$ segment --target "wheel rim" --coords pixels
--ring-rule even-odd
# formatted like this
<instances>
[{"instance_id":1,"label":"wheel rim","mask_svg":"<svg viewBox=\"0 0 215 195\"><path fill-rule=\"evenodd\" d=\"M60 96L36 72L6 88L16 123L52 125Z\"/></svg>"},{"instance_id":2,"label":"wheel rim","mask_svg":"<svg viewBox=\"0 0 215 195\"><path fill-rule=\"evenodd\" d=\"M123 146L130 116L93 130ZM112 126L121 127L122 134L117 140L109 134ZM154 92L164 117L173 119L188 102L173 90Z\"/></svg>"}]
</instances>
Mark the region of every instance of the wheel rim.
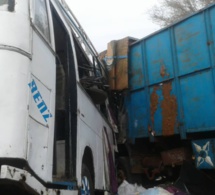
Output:
<instances>
[{"instance_id":1,"label":"wheel rim","mask_svg":"<svg viewBox=\"0 0 215 195\"><path fill-rule=\"evenodd\" d=\"M82 178L82 184L81 195L90 195L90 190L88 178L85 176Z\"/></svg>"}]
</instances>

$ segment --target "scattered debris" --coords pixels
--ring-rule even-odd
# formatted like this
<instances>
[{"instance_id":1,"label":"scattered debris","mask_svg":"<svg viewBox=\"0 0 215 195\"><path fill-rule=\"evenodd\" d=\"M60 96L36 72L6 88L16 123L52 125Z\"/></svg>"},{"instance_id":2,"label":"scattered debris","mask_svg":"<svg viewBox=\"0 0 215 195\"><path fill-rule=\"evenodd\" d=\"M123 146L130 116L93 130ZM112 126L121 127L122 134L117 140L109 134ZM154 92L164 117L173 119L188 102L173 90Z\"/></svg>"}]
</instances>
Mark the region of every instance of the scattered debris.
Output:
<instances>
[{"instance_id":1,"label":"scattered debris","mask_svg":"<svg viewBox=\"0 0 215 195\"><path fill-rule=\"evenodd\" d=\"M146 189L144 187L136 185L137 184L132 184L128 183L125 179L119 187L118 190L118 195L173 195L176 193L172 193L168 191L163 188L159 187L157 187Z\"/></svg>"},{"instance_id":2,"label":"scattered debris","mask_svg":"<svg viewBox=\"0 0 215 195\"><path fill-rule=\"evenodd\" d=\"M135 185L137 184L131 184L126 181L125 179L119 187L118 190L118 195L139 195L145 192L147 190L141 186Z\"/></svg>"},{"instance_id":3,"label":"scattered debris","mask_svg":"<svg viewBox=\"0 0 215 195\"><path fill-rule=\"evenodd\" d=\"M179 178L174 182L165 182L162 184L157 185L151 188L147 189L142 186L138 186L137 184L131 184L129 183L124 179L118 189L118 195L214 195L215 193L215 183L214 178L208 177L203 171L196 169L194 165L192 163L188 162L185 161L182 166L180 171ZM120 178L123 179L123 177Z\"/></svg>"}]
</instances>

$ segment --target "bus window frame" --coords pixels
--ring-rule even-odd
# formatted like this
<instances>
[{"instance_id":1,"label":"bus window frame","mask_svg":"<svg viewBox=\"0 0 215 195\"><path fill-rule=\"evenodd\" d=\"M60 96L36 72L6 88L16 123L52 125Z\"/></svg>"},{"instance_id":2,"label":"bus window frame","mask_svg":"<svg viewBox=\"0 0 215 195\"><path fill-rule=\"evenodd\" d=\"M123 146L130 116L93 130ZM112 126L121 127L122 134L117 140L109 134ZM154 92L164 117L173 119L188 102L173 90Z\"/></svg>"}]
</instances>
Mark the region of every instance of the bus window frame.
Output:
<instances>
[{"instance_id":1,"label":"bus window frame","mask_svg":"<svg viewBox=\"0 0 215 195\"><path fill-rule=\"evenodd\" d=\"M31 25L34 31L39 35L46 45L47 45L54 55L55 55L55 45L53 28L53 24L50 5L50 1L48 0L44 0L46 4L46 10L48 18L49 34L49 39L48 39L35 23L35 2L38 0L31 0L30 3L30 19Z\"/></svg>"}]
</instances>

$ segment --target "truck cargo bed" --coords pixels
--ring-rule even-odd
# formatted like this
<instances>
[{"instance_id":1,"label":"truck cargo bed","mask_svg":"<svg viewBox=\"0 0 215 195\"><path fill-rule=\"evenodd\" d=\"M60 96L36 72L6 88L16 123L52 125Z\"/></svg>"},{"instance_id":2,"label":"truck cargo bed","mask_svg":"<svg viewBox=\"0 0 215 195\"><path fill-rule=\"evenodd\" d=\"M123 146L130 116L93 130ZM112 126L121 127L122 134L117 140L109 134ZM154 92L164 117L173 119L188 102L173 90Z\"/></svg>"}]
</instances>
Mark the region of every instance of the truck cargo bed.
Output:
<instances>
[{"instance_id":1,"label":"truck cargo bed","mask_svg":"<svg viewBox=\"0 0 215 195\"><path fill-rule=\"evenodd\" d=\"M179 22L149 36L137 42L130 46L129 61L129 85L130 89L127 98L127 104L129 119L129 136L131 139L147 137L152 134L156 136L169 136L178 134L185 139L188 134L199 132L209 132L215 130L215 50L214 46L215 36L215 4Z\"/></svg>"}]
</instances>

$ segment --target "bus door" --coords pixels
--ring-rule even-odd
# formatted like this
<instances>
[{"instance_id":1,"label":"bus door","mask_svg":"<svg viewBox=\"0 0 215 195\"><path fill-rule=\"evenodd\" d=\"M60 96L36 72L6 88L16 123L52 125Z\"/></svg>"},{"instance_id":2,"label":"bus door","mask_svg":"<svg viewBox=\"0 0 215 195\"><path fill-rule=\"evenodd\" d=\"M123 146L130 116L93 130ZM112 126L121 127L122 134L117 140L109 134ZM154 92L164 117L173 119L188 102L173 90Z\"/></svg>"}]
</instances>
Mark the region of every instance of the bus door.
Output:
<instances>
[{"instance_id":1,"label":"bus door","mask_svg":"<svg viewBox=\"0 0 215 195\"><path fill-rule=\"evenodd\" d=\"M28 151L27 158L30 166L37 175L45 181L52 181L53 155L54 124L55 108L55 87L56 71L55 54L52 48L54 41L52 34L52 23L51 18L49 14L50 10L50 5L48 0L31 0L31 11L32 33L32 60L30 66L30 72L31 72L28 85L29 86L30 100L29 104L28 147Z\"/></svg>"},{"instance_id":2,"label":"bus door","mask_svg":"<svg viewBox=\"0 0 215 195\"><path fill-rule=\"evenodd\" d=\"M75 55L72 42L73 41L70 29L67 25L64 18L61 13L62 11L59 6L54 0L51 6L51 10L53 22L54 38L55 42L56 64L56 84L55 123L55 139L54 162L54 166L53 173L55 176L55 180L68 180L68 178L74 178L76 174L76 154L77 132L77 84L76 80Z\"/></svg>"}]
</instances>

